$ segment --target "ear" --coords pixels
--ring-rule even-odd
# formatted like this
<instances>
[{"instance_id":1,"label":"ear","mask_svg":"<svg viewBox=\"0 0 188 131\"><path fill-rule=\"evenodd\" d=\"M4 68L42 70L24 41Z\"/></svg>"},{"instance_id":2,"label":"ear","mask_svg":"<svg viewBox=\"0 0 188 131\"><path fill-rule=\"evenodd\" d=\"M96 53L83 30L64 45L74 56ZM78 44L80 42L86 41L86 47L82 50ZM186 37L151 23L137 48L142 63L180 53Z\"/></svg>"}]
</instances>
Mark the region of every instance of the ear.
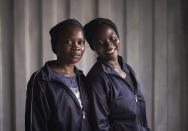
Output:
<instances>
[{"instance_id":1,"label":"ear","mask_svg":"<svg viewBox=\"0 0 188 131\"><path fill-rule=\"evenodd\" d=\"M55 46L55 52L57 53L55 53L57 57L61 55L60 50L59 51L57 46Z\"/></svg>"},{"instance_id":2,"label":"ear","mask_svg":"<svg viewBox=\"0 0 188 131\"><path fill-rule=\"evenodd\" d=\"M95 48L94 40L92 40L92 45L93 49L91 50L96 51L96 46Z\"/></svg>"}]
</instances>

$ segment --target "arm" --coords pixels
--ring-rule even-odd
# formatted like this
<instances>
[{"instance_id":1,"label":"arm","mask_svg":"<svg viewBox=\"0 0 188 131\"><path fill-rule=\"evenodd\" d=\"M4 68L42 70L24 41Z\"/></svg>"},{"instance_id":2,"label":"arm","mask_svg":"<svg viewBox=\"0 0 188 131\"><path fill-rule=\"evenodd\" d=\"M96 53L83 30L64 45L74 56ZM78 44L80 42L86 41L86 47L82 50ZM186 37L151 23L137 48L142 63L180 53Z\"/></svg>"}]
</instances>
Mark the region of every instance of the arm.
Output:
<instances>
[{"instance_id":1,"label":"arm","mask_svg":"<svg viewBox=\"0 0 188 131\"><path fill-rule=\"evenodd\" d=\"M47 126L47 108L49 107L48 104L46 97L42 89L40 82L36 79L36 75L34 74L31 78L28 84L27 89L26 104L25 121L25 131L48 131Z\"/></svg>"},{"instance_id":2,"label":"arm","mask_svg":"<svg viewBox=\"0 0 188 131\"><path fill-rule=\"evenodd\" d=\"M90 95L91 113L91 125L93 130L96 131L110 131L110 125L108 119L109 113L108 104L108 94L109 90L106 82L102 77L98 76L96 76L98 77L94 79L96 80L90 79L92 80L88 80L88 88L90 89L89 93Z\"/></svg>"},{"instance_id":3,"label":"arm","mask_svg":"<svg viewBox=\"0 0 188 131\"><path fill-rule=\"evenodd\" d=\"M137 88L138 86L138 94L140 95L139 98L140 96L143 102L142 105L142 114L143 122L145 123L143 123L146 130L146 131L150 131L150 127L149 129L146 115L146 106L144 97L142 92L141 91L140 85L136 78L136 76L134 71L127 63L128 68L131 72L136 80L136 81L138 85Z\"/></svg>"}]
</instances>

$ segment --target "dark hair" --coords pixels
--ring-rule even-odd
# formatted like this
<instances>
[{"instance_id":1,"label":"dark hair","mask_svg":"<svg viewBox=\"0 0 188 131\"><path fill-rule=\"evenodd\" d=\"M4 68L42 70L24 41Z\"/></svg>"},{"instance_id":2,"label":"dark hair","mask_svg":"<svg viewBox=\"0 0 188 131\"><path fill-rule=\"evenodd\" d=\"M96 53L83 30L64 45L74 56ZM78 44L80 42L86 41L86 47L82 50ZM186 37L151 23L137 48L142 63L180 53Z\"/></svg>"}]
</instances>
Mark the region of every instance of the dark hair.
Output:
<instances>
[{"instance_id":1,"label":"dark hair","mask_svg":"<svg viewBox=\"0 0 188 131\"><path fill-rule=\"evenodd\" d=\"M65 20L59 23L50 29L49 33L51 37L51 42L52 50L56 55L56 48L55 48L58 37L59 34L64 31L67 26L74 25L80 27L84 34L84 38L85 36L84 29L80 22L75 19L68 19L66 20Z\"/></svg>"},{"instance_id":2,"label":"dark hair","mask_svg":"<svg viewBox=\"0 0 188 131\"><path fill-rule=\"evenodd\" d=\"M116 33L119 39L119 36L116 25L110 20L106 18L96 18L94 19L85 25L84 28L85 33L87 42L88 42L91 49L94 50L95 50L94 47L93 41L93 37L95 33L95 32L99 26L103 25L107 25L111 27Z\"/></svg>"}]
</instances>

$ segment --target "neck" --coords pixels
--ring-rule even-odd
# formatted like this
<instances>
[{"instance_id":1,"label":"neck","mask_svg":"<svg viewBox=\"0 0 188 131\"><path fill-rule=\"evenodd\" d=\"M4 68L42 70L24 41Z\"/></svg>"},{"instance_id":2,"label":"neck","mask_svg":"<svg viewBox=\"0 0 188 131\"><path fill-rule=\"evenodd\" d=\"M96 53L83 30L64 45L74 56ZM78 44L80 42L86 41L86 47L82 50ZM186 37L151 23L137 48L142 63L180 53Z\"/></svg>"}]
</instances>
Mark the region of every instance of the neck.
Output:
<instances>
[{"instance_id":1,"label":"neck","mask_svg":"<svg viewBox=\"0 0 188 131\"><path fill-rule=\"evenodd\" d=\"M119 74L122 78L126 78L126 73L122 70L120 65L118 61L118 58L112 61L108 61L107 64L118 73L119 73Z\"/></svg>"},{"instance_id":2,"label":"neck","mask_svg":"<svg viewBox=\"0 0 188 131\"><path fill-rule=\"evenodd\" d=\"M108 61L107 62L108 65L113 69L117 69L121 68L118 61L118 58L116 58L116 59Z\"/></svg>"},{"instance_id":3,"label":"neck","mask_svg":"<svg viewBox=\"0 0 188 131\"><path fill-rule=\"evenodd\" d=\"M68 64L63 62L64 61L57 60L55 61L54 62L51 66L51 68L57 72L58 72L66 76L74 76L75 75L74 70L74 66L76 65L72 64Z\"/></svg>"}]
</instances>

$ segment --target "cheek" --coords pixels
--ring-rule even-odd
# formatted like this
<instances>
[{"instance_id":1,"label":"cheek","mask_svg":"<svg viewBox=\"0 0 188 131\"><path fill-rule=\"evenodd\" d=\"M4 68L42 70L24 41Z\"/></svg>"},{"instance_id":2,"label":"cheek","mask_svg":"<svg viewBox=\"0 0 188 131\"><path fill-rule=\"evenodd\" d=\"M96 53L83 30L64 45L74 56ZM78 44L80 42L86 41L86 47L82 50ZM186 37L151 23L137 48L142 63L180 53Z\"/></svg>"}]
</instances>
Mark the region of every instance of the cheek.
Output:
<instances>
[{"instance_id":1,"label":"cheek","mask_svg":"<svg viewBox=\"0 0 188 131\"><path fill-rule=\"evenodd\" d=\"M103 54L103 50L105 50L101 47L96 47L96 49L95 50L98 55L102 55Z\"/></svg>"},{"instance_id":2,"label":"cheek","mask_svg":"<svg viewBox=\"0 0 188 131\"><path fill-rule=\"evenodd\" d=\"M120 48L120 43L119 39L116 43L118 50L119 52Z\"/></svg>"},{"instance_id":3,"label":"cheek","mask_svg":"<svg viewBox=\"0 0 188 131\"><path fill-rule=\"evenodd\" d=\"M57 55L60 56L65 56L70 52L70 48L63 47L59 47L57 50Z\"/></svg>"},{"instance_id":4,"label":"cheek","mask_svg":"<svg viewBox=\"0 0 188 131\"><path fill-rule=\"evenodd\" d=\"M57 57L62 57L67 56L64 54L67 54L63 51L58 51L57 53Z\"/></svg>"},{"instance_id":5,"label":"cheek","mask_svg":"<svg viewBox=\"0 0 188 131\"><path fill-rule=\"evenodd\" d=\"M82 55L85 51L85 45L80 48L82 52Z\"/></svg>"}]
</instances>

